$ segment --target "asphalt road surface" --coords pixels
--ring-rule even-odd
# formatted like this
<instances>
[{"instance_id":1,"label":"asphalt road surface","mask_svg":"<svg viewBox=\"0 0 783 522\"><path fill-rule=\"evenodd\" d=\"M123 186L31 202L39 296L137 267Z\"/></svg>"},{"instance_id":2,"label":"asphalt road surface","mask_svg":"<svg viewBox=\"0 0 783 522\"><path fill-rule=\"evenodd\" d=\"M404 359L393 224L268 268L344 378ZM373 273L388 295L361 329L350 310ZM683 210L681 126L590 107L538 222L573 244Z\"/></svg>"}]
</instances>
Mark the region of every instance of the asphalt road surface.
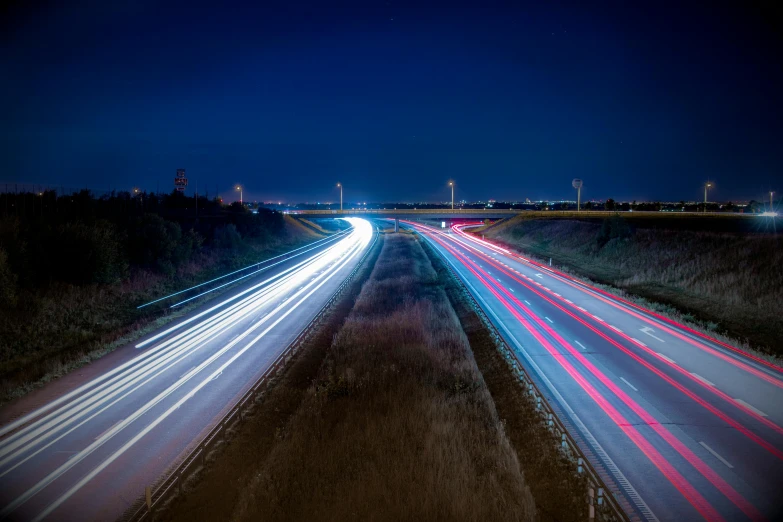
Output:
<instances>
[{"instance_id":1,"label":"asphalt road surface","mask_svg":"<svg viewBox=\"0 0 783 522\"><path fill-rule=\"evenodd\" d=\"M637 520L775 520L781 518L783 474L783 376L779 368L691 330L563 274L466 233L461 226L441 230L409 222L404 226L414 228L446 259L529 370L536 383L565 422L587 456L629 515Z\"/></svg>"},{"instance_id":2,"label":"asphalt road surface","mask_svg":"<svg viewBox=\"0 0 783 522\"><path fill-rule=\"evenodd\" d=\"M0 430L0 518L14 520L114 520L187 451L223 416L306 326L355 267L373 239L373 227L365 219L349 218L354 229L335 240L319 242L313 249L301 249L300 255L276 261L243 285L133 345L127 346L7 407L0 417L6 422Z\"/></svg>"}]
</instances>

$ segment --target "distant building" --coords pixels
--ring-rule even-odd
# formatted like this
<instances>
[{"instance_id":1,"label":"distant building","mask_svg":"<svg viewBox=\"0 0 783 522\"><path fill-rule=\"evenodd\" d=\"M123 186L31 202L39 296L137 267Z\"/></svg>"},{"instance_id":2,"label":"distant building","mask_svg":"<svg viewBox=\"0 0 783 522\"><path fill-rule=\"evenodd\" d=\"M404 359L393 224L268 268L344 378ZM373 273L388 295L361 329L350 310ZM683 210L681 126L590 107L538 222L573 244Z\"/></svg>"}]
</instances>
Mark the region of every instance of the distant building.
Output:
<instances>
[{"instance_id":1,"label":"distant building","mask_svg":"<svg viewBox=\"0 0 783 522\"><path fill-rule=\"evenodd\" d=\"M188 182L187 177L186 179L185 169L176 169L176 176L174 180L175 189L179 192L184 192L187 186Z\"/></svg>"}]
</instances>

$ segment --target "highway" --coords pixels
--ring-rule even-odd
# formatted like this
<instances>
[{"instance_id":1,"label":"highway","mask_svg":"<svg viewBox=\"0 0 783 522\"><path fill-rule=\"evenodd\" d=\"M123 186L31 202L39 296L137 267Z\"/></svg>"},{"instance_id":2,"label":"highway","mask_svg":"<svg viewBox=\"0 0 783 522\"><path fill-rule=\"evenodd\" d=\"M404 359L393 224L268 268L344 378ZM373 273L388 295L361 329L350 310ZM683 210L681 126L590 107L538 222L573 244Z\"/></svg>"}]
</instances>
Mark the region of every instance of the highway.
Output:
<instances>
[{"instance_id":1,"label":"highway","mask_svg":"<svg viewBox=\"0 0 783 522\"><path fill-rule=\"evenodd\" d=\"M404 227L415 229L444 257L518 356L612 492L633 520L773 520L781 518L783 471L783 377L782 369L716 341L571 277L465 232L463 224L444 230L406 221Z\"/></svg>"},{"instance_id":2,"label":"highway","mask_svg":"<svg viewBox=\"0 0 783 522\"><path fill-rule=\"evenodd\" d=\"M265 270L243 281L242 285L131 345L119 349L92 364L4 408L0 434L0 518L12 520L112 520L117 518L218 421L306 326L356 266L373 241L374 229L367 220L347 217L352 226L350 232L262 266Z\"/></svg>"}]
</instances>

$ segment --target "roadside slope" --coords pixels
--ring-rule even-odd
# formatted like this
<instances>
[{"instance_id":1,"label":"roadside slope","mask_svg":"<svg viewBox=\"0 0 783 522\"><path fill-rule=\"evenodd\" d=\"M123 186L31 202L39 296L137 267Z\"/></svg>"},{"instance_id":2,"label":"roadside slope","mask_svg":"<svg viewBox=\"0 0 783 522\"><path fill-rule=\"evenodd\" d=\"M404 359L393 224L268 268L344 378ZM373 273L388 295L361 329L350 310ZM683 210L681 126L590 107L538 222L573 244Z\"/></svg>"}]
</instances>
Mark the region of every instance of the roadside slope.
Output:
<instances>
[{"instance_id":1,"label":"roadside slope","mask_svg":"<svg viewBox=\"0 0 783 522\"><path fill-rule=\"evenodd\" d=\"M783 245L775 235L766 233L709 232L702 223L699 230L685 230L687 218L662 218L656 226L637 224L638 220L624 219L618 215L600 222L570 219L532 219L520 216L484 232L486 237L544 260L552 259L555 263L594 281L607 284L652 301L651 307L681 320L694 322L707 331L726 335L772 354L781 355L778 339L783 323L783 304L778 295L783 283Z\"/></svg>"}]
</instances>

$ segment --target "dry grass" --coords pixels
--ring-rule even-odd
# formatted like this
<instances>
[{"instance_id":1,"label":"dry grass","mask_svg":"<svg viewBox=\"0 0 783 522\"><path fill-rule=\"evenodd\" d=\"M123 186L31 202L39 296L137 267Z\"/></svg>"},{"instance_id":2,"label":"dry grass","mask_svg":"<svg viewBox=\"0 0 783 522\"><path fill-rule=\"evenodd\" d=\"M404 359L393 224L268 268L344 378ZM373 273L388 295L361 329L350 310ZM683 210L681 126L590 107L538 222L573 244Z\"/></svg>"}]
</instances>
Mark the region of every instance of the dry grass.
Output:
<instances>
[{"instance_id":1,"label":"dry grass","mask_svg":"<svg viewBox=\"0 0 783 522\"><path fill-rule=\"evenodd\" d=\"M252 479L242 486L232 513L224 518L243 520L534 520L536 510L519 465L455 314L433 268L414 237L403 233L386 237L380 257L351 314L337 334L315 380L294 415L276 430L277 440L266 458L253 464Z\"/></svg>"},{"instance_id":2,"label":"dry grass","mask_svg":"<svg viewBox=\"0 0 783 522\"><path fill-rule=\"evenodd\" d=\"M699 322L706 330L722 333L768 352L780 354L779 333L783 325L783 302L780 298L780 290L783 286L783 246L776 235L755 233L720 233L701 230L671 230L664 228L637 228L630 238L611 240L600 248L596 240L601 224L586 221L516 218L486 231L486 236L545 259L551 257L556 262L596 281L614 286L645 298L671 305L681 311L679 318Z\"/></svg>"}]
</instances>

